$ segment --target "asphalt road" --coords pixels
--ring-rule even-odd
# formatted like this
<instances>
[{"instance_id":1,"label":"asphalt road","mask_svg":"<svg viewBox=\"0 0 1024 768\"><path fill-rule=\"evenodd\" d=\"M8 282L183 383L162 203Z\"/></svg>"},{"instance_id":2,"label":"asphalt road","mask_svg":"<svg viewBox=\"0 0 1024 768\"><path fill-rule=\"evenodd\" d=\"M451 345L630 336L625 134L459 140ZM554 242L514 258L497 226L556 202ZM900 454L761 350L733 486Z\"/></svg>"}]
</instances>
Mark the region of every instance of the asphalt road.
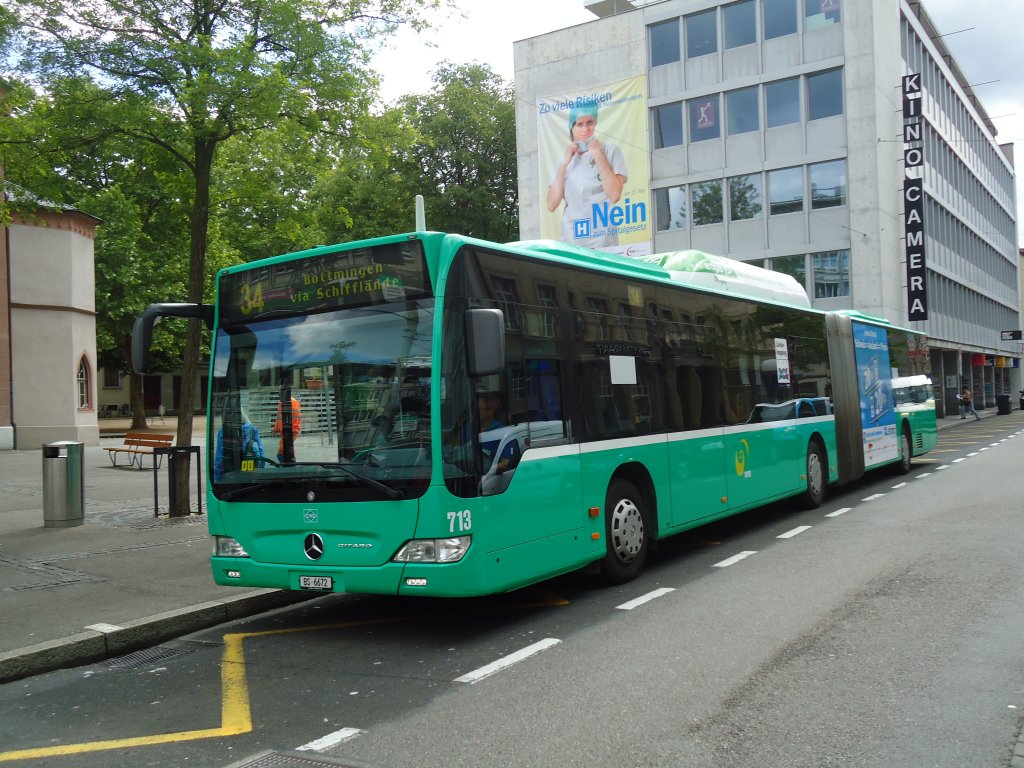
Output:
<instances>
[{"instance_id":1,"label":"asphalt road","mask_svg":"<svg viewBox=\"0 0 1024 768\"><path fill-rule=\"evenodd\" d=\"M800 511L788 502L760 510L666 541L640 579L620 588L601 588L584 572L507 595L478 600L442 601L337 595L197 634L126 659L0 686L0 761L27 766L385 766L392 768L511 766L668 766L794 768L831 766L1007 768L1018 748L1024 707L1024 547L1020 470L1024 463L1024 432L1014 437L1009 420L989 419L943 432L938 451L917 462L905 477L880 473L832 495L820 510Z\"/></svg>"}]
</instances>

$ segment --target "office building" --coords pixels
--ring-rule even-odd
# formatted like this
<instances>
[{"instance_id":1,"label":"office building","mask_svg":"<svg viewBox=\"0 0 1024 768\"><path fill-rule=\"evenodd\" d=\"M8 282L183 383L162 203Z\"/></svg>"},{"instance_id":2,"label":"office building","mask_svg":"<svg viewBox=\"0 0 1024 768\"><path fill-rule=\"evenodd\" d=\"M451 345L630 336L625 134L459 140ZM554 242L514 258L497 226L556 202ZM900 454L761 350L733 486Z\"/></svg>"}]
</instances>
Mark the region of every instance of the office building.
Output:
<instances>
[{"instance_id":1,"label":"office building","mask_svg":"<svg viewBox=\"0 0 1024 768\"><path fill-rule=\"evenodd\" d=\"M957 391L966 383L982 407L996 407L995 395L1021 389L1021 344L1000 334L1021 328L1013 145L1000 145L994 126L927 15L927 3L898 0L660 0L586 0L596 20L515 43L521 237L560 239L636 256L691 248L720 254L790 274L803 283L814 306L824 309L853 308L929 334L932 375L940 413L955 413ZM592 215L563 217L560 197L549 199L549 188L569 145L571 119L589 113L616 174L627 177L617 200L605 199L596 187Z\"/></svg>"}]
</instances>

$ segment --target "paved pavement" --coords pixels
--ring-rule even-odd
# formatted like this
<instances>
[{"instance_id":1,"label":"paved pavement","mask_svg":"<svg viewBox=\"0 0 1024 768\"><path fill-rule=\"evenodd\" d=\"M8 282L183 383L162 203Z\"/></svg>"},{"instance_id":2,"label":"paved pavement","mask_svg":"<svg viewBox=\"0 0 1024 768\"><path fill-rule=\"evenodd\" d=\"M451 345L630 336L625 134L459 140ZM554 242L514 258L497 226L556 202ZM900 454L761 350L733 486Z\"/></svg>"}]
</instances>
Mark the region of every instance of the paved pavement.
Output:
<instances>
[{"instance_id":1,"label":"paved pavement","mask_svg":"<svg viewBox=\"0 0 1024 768\"><path fill-rule=\"evenodd\" d=\"M101 446L84 448L84 524L72 527L44 527L42 450L0 451L0 682L120 656L190 632L303 599L307 595L269 590L245 590L215 585L210 572L206 515L199 513L192 462L192 507L196 514L183 518L169 518L167 466L156 472L159 487L158 516L154 516L154 473L147 458L144 469L112 466L103 447L121 445L128 420L101 419ZM150 431L174 433L177 423L169 416L165 423L150 424ZM192 443L202 445L204 437L202 419L196 419ZM956 416L940 420L940 429L966 424ZM996 415L994 409L979 411L984 418Z\"/></svg>"},{"instance_id":2,"label":"paved pavement","mask_svg":"<svg viewBox=\"0 0 1024 768\"><path fill-rule=\"evenodd\" d=\"M121 445L130 420L100 419L101 446L84 448L84 524L72 527L45 527L42 450L0 451L0 682L124 655L180 635L307 597L296 593L216 586L209 571L210 546L205 514L198 514L194 458L192 464L192 516L181 518L168 517L168 479L166 463L157 474L159 516L154 516L154 474L149 456L144 460L145 468L113 467L103 447ZM148 431L174 433L177 421L167 416L165 424L151 424ZM195 420L192 444L203 444L203 419Z\"/></svg>"}]
</instances>

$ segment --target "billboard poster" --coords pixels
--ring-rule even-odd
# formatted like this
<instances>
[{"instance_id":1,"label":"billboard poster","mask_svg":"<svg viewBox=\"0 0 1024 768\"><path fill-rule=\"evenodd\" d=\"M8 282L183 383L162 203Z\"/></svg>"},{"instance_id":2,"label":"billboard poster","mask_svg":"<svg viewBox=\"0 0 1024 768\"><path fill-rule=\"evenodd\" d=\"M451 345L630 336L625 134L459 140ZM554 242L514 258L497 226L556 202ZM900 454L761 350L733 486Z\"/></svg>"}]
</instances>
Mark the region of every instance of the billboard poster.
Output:
<instances>
[{"instance_id":1,"label":"billboard poster","mask_svg":"<svg viewBox=\"0 0 1024 768\"><path fill-rule=\"evenodd\" d=\"M862 426L865 469L898 457L895 411L891 383L891 369L887 335L885 329L853 322L853 334Z\"/></svg>"},{"instance_id":2,"label":"billboard poster","mask_svg":"<svg viewBox=\"0 0 1024 768\"><path fill-rule=\"evenodd\" d=\"M652 235L648 156L648 141L645 76L637 76L611 83L538 100L538 147L540 190L541 237L628 256L650 255Z\"/></svg>"}]
</instances>

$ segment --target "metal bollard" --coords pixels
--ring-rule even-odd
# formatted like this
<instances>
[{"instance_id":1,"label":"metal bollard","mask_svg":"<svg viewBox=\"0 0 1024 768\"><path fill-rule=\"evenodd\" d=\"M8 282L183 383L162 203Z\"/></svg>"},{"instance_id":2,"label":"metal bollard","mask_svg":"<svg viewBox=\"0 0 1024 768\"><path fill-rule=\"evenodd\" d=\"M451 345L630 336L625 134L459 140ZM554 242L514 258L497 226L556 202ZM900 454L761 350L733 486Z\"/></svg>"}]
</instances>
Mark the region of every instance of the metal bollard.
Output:
<instances>
[{"instance_id":1,"label":"metal bollard","mask_svg":"<svg viewBox=\"0 0 1024 768\"><path fill-rule=\"evenodd\" d=\"M84 443L72 441L60 441L42 445L42 468L44 527L71 527L82 525L84 521L84 476L83 471Z\"/></svg>"}]
</instances>

